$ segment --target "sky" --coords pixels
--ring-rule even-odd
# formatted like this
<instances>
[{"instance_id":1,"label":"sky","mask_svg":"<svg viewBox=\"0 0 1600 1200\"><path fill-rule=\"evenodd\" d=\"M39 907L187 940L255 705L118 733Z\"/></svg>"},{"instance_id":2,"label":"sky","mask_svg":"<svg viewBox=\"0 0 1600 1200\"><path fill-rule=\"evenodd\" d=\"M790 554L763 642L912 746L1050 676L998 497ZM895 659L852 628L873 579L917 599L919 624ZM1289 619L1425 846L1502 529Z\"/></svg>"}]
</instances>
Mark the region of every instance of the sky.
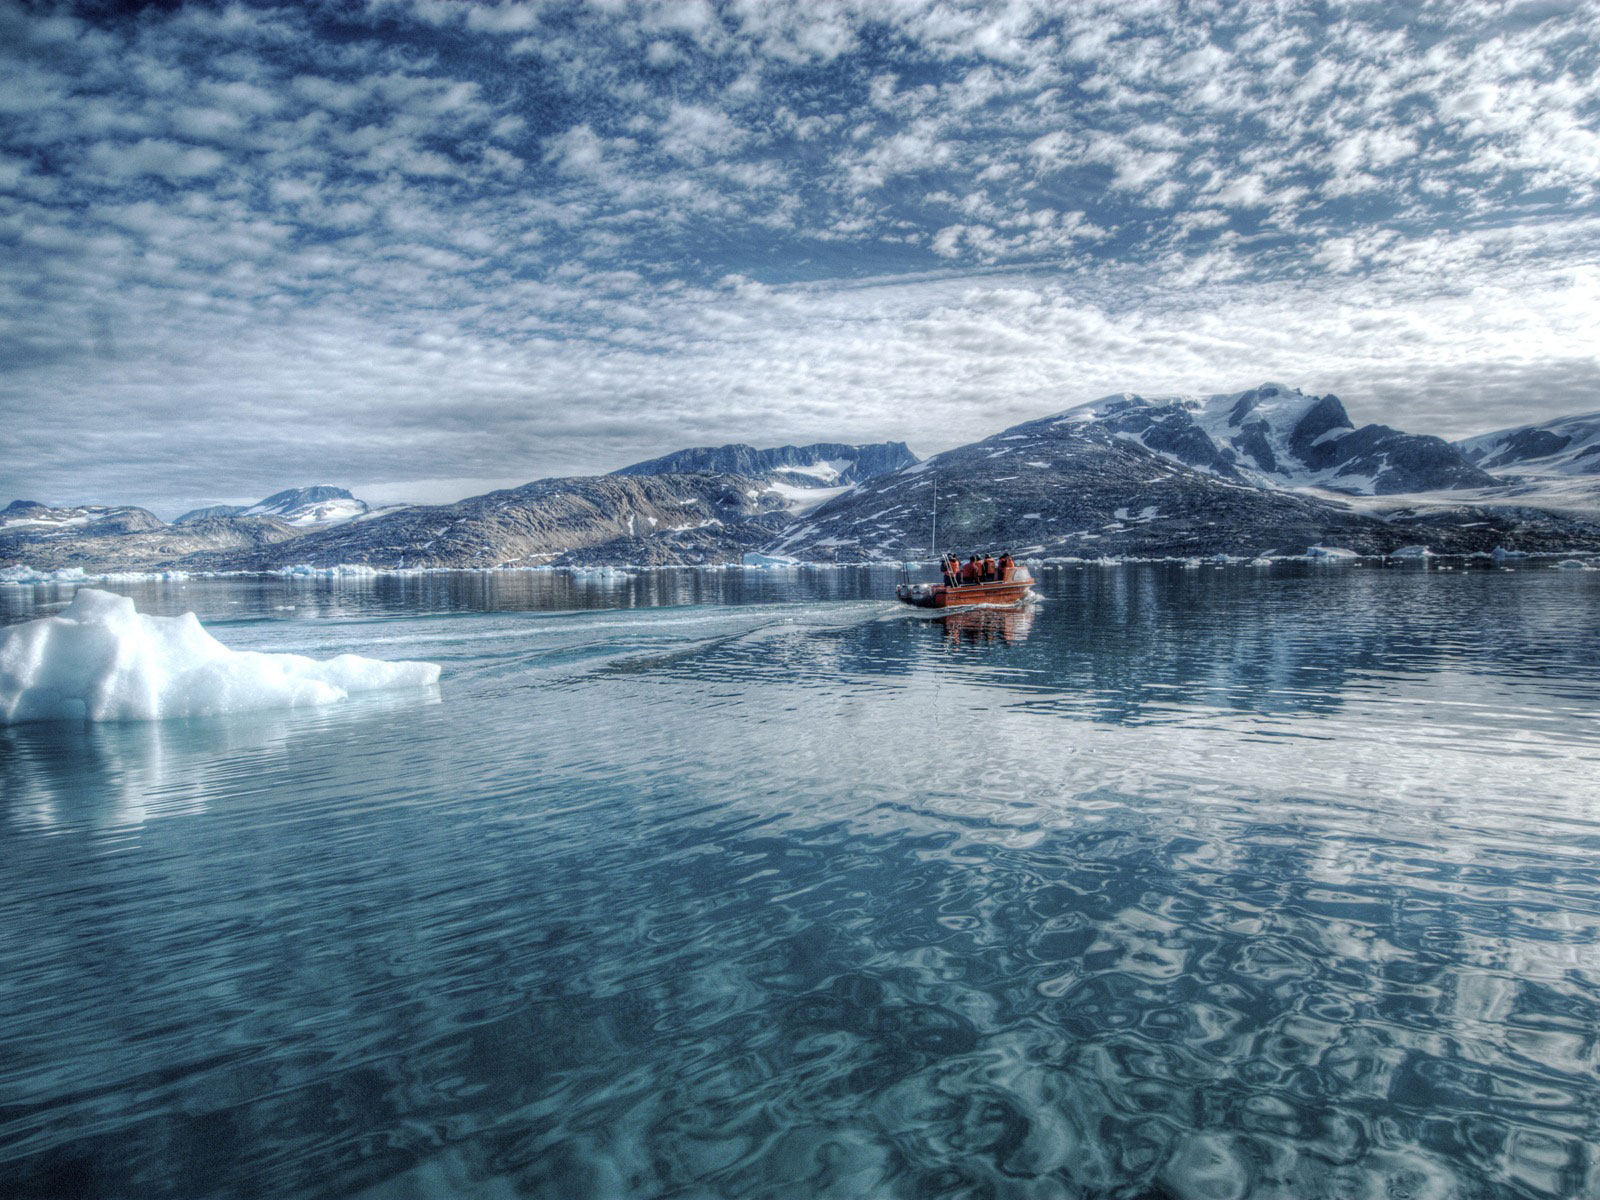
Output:
<instances>
[{"instance_id":1,"label":"sky","mask_svg":"<svg viewBox=\"0 0 1600 1200\"><path fill-rule=\"evenodd\" d=\"M1110 393L1225 393L1271 380L1341 396L1353 419L1454 438L1600 407L1600 2L1367 3L939 0L532 0L311 0L285 5L0 3L0 499L142 504L167 517L200 503L250 502L285 486L336 483L367 499L441 501L551 475L597 473L693 444L904 440L924 456Z\"/></svg>"}]
</instances>

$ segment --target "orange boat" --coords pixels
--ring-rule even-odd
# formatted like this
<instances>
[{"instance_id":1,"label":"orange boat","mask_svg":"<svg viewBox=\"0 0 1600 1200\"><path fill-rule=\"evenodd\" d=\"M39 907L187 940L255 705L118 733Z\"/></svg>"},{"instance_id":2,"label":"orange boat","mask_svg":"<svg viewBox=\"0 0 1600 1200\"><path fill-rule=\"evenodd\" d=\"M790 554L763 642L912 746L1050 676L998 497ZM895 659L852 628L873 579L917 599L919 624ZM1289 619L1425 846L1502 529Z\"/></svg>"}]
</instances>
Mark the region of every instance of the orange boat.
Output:
<instances>
[{"instance_id":1,"label":"orange boat","mask_svg":"<svg viewBox=\"0 0 1600 1200\"><path fill-rule=\"evenodd\" d=\"M1006 579L979 583L949 585L945 584L912 583L904 577L896 590L897 598L904 603L918 607L939 609L973 605L1005 606L1020 602L1035 581L1026 568L1018 565L1009 568Z\"/></svg>"}]
</instances>

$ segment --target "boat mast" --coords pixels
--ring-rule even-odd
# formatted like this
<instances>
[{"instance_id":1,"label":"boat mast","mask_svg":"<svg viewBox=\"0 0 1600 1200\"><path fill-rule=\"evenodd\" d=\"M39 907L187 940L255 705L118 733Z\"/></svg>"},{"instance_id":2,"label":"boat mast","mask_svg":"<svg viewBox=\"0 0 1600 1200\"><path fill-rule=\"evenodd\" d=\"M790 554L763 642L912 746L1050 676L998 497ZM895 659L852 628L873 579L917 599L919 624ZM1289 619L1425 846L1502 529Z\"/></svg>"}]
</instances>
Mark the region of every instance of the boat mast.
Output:
<instances>
[{"instance_id":1,"label":"boat mast","mask_svg":"<svg viewBox=\"0 0 1600 1200\"><path fill-rule=\"evenodd\" d=\"M930 551L930 556L937 556L937 479L936 474L933 478L933 502L932 529Z\"/></svg>"}]
</instances>

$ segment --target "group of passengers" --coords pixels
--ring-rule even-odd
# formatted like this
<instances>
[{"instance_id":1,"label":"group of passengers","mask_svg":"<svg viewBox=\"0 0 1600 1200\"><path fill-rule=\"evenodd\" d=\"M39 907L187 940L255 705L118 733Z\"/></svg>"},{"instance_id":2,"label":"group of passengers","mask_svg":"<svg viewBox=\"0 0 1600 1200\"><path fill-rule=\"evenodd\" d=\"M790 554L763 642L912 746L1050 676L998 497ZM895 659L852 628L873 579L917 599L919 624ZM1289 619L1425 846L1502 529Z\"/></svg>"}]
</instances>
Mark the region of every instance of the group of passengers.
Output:
<instances>
[{"instance_id":1,"label":"group of passengers","mask_svg":"<svg viewBox=\"0 0 1600 1200\"><path fill-rule=\"evenodd\" d=\"M973 556L963 565L959 556L953 553L945 555L941 563L945 586L958 586L970 584L1011 581L1015 563L1008 550L1002 554L998 560L991 555Z\"/></svg>"}]
</instances>

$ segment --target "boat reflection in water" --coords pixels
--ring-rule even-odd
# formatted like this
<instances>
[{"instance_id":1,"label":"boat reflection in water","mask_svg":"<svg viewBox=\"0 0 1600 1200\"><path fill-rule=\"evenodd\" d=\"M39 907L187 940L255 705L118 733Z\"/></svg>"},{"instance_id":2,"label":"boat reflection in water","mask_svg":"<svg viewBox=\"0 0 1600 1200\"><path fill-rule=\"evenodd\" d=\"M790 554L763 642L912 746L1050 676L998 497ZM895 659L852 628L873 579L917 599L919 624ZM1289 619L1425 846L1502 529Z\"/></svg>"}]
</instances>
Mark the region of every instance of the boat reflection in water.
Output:
<instances>
[{"instance_id":1,"label":"boat reflection in water","mask_svg":"<svg viewBox=\"0 0 1600 1200\"><path fill-rule=\"evenodd\" d=\"M1034 620L1034 611L1032 605L1021 604L1005 608L989 607L976 607L952 611L934 620L944 627L947 641L950 645L973 644L1019 644L1027 638Z\"/></svg>"}]
</instances>

